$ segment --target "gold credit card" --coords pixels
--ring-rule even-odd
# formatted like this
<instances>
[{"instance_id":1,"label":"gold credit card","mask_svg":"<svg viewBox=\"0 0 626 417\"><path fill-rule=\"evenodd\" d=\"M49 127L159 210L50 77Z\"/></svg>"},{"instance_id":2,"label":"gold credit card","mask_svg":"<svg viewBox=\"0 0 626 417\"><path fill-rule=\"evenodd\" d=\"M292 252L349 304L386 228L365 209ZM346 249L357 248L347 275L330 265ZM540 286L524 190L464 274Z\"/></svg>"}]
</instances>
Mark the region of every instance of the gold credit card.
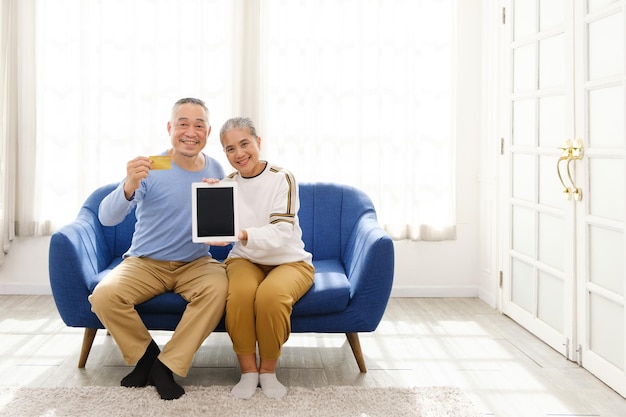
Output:
<instances>
[{"instance_id":1,"label":"gold credit card","mask_svg":"<svg viewBox=\"0 0 626 417\"><path fill-rule=\"evenodd\" d=\"M171 169L171 157L166 155L159 155L155 156L149 156L149 158L152 162L151 169L154 170L167 170Z\"/></svg>"}]
</instances>

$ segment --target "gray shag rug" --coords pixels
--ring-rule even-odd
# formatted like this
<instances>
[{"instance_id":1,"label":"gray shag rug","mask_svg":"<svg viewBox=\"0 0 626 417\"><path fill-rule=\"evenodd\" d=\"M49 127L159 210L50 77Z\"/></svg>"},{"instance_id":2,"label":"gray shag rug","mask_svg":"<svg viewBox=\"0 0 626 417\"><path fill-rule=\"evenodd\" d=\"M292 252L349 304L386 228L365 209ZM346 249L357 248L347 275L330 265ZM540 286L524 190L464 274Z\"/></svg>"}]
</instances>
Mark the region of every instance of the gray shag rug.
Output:
<instances>
[{"instance_id":1,"label":"gray shag rug","mask_svg":"<svg viewBox=\"0 0 626 417\"><path fill-rule=\"evenodd\" d=\"M306 417L310 416L355 417L390 417L413 416L436 417L478 417L483 415L457 387L381 388L342 386L334 386L312 389L289 386L287 395L279 400L267 399L260 390L249 400L237 400L230 395L230 386L187 386L185 395L178 400L162 401L154 387L134 388L89 386L85 387L32 388L26 387L0 387L0 416L41 417L59 417L63 416L100 417L116 416L120 417L215 416L255 416Z\"/></svg>"}]
</instances>

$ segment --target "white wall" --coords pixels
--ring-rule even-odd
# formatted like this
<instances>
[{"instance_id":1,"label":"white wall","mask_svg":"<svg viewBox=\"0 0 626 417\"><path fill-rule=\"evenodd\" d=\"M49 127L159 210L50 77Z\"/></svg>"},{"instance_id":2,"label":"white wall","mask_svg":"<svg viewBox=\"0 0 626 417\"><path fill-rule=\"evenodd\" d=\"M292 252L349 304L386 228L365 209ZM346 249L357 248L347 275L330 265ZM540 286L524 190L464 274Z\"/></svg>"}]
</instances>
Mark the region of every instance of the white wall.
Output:
<instances>
[{"instance_id":1,"label":"white wall","mask_svg":"<svg viewBox=\"0 0 626 417\"><path fill-rule=\"evenodd\" d=\"M458 33L457 37L458 47L457 66L459 70L456 77L457 93L456 112L457 116L456 137L457 191L456 195L457 213L457 240L440 242L396 242L396 266L394 286L392 296L400 297L485 296L487 302L493 305L491 285L482 278L479 251L479 177L481 130L482 61L481 56L482 11L481 4L484 0L458 1L457 21ZM47 255L49 238L19 238L14 241L9 254L0 268L0 294L50 294L47 269Z\"/></svg>"},{"instance_id":2,"label":"white wall","mask_svg":"<svg viewBox=\"0 0 626 417\"><path fill-rule=\"evenodd\" d=\"M501 56L503 26L500 5L489 0L481 0L483 5L482 10L482 60L481 75L482 79L481 100L482 104L480 144L480 161L478 186L479 210L479 220L478 224L479 234L479 297L493 307L500 309L501 291L499 284L499 270L501 266L501 249L499 227L500 221L499 198L498 188L504 182L498 181L500 164L502 157L500 147L501 129L504 124L503 115L499 107L499 100L501 93L500 77L507 71Z\"/></svg>"},{"instance_id":3,"label":"white wall","mask_svg":"<svg viewBox=\"0 0 626 417\"><path fill-rule=\"evenodd\" d=\"M479 245L479 196L478 181L480 162L481 124L482 69L482 0L457 1L457 66L456 83L457 93L456 114L457 118L456 133L456 168L457 240L440 242L396 242L396 272L392 296L474 296L491 295L480 290Z\"/></svg>"},{"instance_id":4,"label":"white wall","mask_svg":"<svg viewBox=\"0 0 626 417\"><path fill-rule=\"evenodd\" d=\"M0 268L0 294L47 294L51 293L48 277L48 257L49 237L41 238L22 238L14 239L9 253L5 258L5 262Z\"/></svg>"}]
</instances>

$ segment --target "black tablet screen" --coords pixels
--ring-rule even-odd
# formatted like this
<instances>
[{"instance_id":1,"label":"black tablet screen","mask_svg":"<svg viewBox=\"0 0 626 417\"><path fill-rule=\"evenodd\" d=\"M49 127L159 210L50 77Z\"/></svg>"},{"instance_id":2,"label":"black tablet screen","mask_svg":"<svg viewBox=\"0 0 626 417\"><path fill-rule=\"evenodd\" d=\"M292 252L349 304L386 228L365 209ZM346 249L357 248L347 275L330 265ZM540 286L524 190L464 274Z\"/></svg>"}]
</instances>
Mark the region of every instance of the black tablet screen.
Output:
<instances>
[{"instance_id":1,"label":"black tablet screen","mask_svg":"<svg viewBox=\"0 0 626 417\"><path fill-rule=\"evenodd\" d=\"M198 237L216 236L233 236L235 232L234 205L234 190L230 187L209 187L205 188L196 188L197 214L197 233Z\"/></svg>"}]
</instances>

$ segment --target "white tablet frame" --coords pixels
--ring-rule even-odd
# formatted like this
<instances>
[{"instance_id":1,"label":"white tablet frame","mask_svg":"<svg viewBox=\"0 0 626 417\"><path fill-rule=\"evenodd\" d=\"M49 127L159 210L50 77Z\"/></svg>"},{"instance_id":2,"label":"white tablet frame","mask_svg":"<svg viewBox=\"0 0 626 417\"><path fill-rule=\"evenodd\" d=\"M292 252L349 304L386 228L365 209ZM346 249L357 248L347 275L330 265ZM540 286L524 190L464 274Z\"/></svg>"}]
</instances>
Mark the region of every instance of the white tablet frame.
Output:
<instances>
[{"instance_id":1,"label":"white tablet frame","mask_svg":"<svg viewBox=\"0 0 626 417\"><path fill-rule=\"evenodd\" d=\"M194 182L191 187L192 193L192 241L196 243L217 242L233 242L238 240L239 229L238 212L238 184L234 181L220 181L219 183L211 184L204 182ZM232 219L233 227L227 233L205 234L200 234L198 229L201 218L208 214L199 212L198 205L198 194L202 193L204 198L208 196L205 194L213 194L210 190L219 190L223 192L225 188L231 190L232 200L226 203L226 207L221 206L221 210L226 209L226 213L220 213L220 215L227 215L225 221L230 222ZM217 213L212 213L209 215L214 215Z\"/></svg>"}]
</instances>

